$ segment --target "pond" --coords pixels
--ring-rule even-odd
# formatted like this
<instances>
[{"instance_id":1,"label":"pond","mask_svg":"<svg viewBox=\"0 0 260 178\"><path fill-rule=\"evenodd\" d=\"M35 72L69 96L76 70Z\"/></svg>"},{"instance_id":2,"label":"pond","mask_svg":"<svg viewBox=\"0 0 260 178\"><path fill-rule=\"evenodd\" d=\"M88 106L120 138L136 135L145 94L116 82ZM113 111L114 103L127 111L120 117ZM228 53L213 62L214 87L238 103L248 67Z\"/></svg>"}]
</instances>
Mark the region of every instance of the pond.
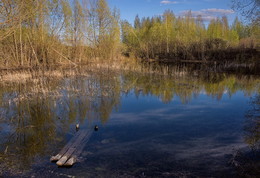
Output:
<instances>
[{"instance_id":1,"label":"pond","mask_svg":"<svg viewBox=\"0 0 260 178\"><path fill-rule=\"evenodd\" d=\"M221 72L192 70L188 67L168 66L153 67L139 71L115 71L107 69L95 72L83 68L77 69L64 69L57 71L46 71L37 76L32 72L27 71L22 74L12 74L19 76L16 81L6 79L0 83L0 175L5 176L43 177L47 175L53 177L187 177L223 177L249 175L257 175L259 168L259 122L260 90L260 77L256 75L232 74ZM58 168L55 164L50 162L50 157L58 153L76 133L75 124L80 124L80 130L94 128L96 124L100 129L93 133L83 150L79 161L71 168Z\"/></svg>"}]
</instances>

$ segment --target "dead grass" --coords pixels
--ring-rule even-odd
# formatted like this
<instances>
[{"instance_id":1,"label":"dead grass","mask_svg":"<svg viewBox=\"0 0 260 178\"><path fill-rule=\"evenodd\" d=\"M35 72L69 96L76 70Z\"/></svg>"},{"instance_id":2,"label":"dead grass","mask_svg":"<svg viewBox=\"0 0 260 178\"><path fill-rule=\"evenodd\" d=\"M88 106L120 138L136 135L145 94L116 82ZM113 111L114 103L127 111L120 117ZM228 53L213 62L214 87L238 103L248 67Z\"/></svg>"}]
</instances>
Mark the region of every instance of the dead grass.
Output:
<instances>
[{"instance_id":1,"label":"dead grass","mask_svg":"<svg viewBox=\"0 0 260 178\"><path fill-rule=\"evenodd\" d=\"M4 73L0 74L0 82L24 82L28 81L32 77L30 73L29 72L25 72L25 71L23 72L18 72Z\"/></svg>"}]
</instances>

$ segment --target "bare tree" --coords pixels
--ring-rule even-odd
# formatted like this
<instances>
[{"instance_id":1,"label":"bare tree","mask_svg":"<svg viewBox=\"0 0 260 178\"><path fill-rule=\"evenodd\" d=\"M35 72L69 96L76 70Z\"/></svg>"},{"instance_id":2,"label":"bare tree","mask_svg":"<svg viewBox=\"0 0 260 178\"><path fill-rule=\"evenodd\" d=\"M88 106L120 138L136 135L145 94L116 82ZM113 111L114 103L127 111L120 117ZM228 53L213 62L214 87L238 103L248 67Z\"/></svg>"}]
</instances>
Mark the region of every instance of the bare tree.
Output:
<instances>
[{"instance_id":1,"label":"bare tree","mask_svg":"<svg viewBox=\"0 0 260 178\"><path fill-rule=\"evenodd\" d=\"M233 5L233 9L236 10L240 11L242 15L254 23L259 24L260 22L260 0L232 0Z\"/></svg>"}]
</instances>

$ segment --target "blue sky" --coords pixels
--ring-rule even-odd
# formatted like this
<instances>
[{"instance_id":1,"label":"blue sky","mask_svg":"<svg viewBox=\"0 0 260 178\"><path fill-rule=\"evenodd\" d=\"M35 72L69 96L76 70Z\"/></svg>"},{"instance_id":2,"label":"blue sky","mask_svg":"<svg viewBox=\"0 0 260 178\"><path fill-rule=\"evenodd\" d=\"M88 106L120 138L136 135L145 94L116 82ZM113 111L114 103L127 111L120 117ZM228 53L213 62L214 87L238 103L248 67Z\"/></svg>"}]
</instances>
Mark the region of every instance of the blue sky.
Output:
<instances>
[{"instance_id":1,"label":"blue sky","mask_svg":"<svg viewBox=\"0 0 260 178\"><path fill-rule=\"evenodd\" d=\"M218 16L220 17L227 14L228 19L232 22L235 16L239 15L231 9L232 4L231 0L108 0L109 5L111 8L115 7L120 9L121 15L121 19L125 19L132 23L133 23L135 16L138 14L140 18L145 17L151 17L155 15L161 15L165 10L169 9L173 11L176 16L182 15L186 11L191 10L193 15L196 16L199 14L203 16L205 22L209 21L209 20Z\"/></svg>"}]
</instances>

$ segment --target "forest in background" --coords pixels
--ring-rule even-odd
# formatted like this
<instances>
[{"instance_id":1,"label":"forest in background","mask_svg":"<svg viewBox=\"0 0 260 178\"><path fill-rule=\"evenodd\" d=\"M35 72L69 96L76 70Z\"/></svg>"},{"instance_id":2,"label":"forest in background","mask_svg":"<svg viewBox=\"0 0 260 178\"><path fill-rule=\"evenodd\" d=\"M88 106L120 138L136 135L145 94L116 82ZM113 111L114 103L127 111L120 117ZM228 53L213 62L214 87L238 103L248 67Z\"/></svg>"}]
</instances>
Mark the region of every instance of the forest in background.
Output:
<instances>
[{"instance_id":1,"label":"forest in background","mask_svg":"<svg viewBox=\"0 0 260 178\"><path fill-rule=\"evenodd\" d=\"M178 17L170 10L165 11L163 15L150 18L142 18L136 17L133 25L126 21L120 21L120 13L118 9L110 9L106 0L1 0L0 5L0 67L35 66L45 66L53 64L71 64L91 62L104 62L108 63L123 56L129 56L134 58L171 61L184 60L201 60L205 61L209 60L222 61L223 59L250 62L259 58L259 40L260 32L259 25L255 22L246 25L236 18L233 24L229 24L227 17L213 19L206 27L201 16L193 17L190 10L185 16Z\"/></svg>"},{"instance_id":2,"label":"forest in background","mask_svg":"<svg viewBox=\"0 0 260 178\"><path fill-rule=\"evenodd\" d=\"M176 17L172 11L168 10L161 16L155 16L151 18L148 17L140 19L137 15L134 22L134 26L127 22L123 22L123 43L126 44L126 49L125 53L128 55L133 55L137 57L156 60L160 59L173 60L215 60L219 61L224 60L248 60L257 54L257 48L259 49L259 43L260 29L258 25L253 23L249 25L244 25L237 17L230 26L227 16L223 16L222 18L212 19L207 26L204 24L202 15L193 18L191 10L182 17Z\"/></svg>"}]
</instances>

